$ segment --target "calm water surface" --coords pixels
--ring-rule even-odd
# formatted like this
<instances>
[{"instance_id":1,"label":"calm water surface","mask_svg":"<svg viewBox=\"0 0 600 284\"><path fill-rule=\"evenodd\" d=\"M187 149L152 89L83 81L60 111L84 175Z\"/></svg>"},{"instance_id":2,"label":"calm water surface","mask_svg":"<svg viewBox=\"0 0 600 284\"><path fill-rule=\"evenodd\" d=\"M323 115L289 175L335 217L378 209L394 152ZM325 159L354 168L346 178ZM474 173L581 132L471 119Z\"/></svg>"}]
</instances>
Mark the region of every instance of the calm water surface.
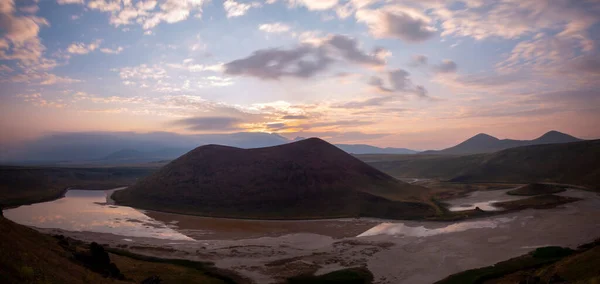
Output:
<instances>
[{"instance_id":1,"label":"calm water surface","mask_svg":"<svg viewBox=\"0 0 600 284\"><path fill-rule=\"evenodd\" d=\"M193 222L198 226L192 230L181 230L176 226L177 221L166 219L159 221L146 215L144 211L125 206L118 206L107 204L107 197L112 191L69 190L64 198L53 201L24 206L3 211L5 217L20 224L41 228L53 228L71 231L78 231L108 233L128 237L142 237L173 240L195 240L182 233L194 236L194 232L199 232L219 230L232 225L227 225L231 220L214 218L209 221L199 219ZM381 235L424 237L461 232L474 229L495 228L507 226L515 222L514 218L505 218L500 217L471 221L440 224L428 229L432 223L418 222L386 222L380 223L358 235L358 237ZM450 205L449 209L455 211L473 209L477 206L483 210L500 210L492 205L496 202L524 198L506 195L506 190L501 190L474 192L466 197L445 201ZM596 194L586 192L570 190L559 195L574 195L574 197L598 199ZM307 232L301 226L289 234ZM265 237L274 229L266 226ZM292 222L311 222L309 221L287 221ZM320 224L318 220L315 225Z\"/></svg>"},{"instance_id":2,"label":"calm water surface","mask_svg":"<svg viewBox=\"0 0 600 284\"><path fill-rule=\"evenodd\" d=\"M107 195L110 191L69 190L64 198L52 201L23 206L17 208L5 210L3 216L17 223L40 228L55 228L72 231L82 231L106 233L132 237L144 237L175 240L194 240L171 228L166 224L155 220L145 215L142 211L129 207L111 205L107 204Z\"/></svg>"}]
</instances>

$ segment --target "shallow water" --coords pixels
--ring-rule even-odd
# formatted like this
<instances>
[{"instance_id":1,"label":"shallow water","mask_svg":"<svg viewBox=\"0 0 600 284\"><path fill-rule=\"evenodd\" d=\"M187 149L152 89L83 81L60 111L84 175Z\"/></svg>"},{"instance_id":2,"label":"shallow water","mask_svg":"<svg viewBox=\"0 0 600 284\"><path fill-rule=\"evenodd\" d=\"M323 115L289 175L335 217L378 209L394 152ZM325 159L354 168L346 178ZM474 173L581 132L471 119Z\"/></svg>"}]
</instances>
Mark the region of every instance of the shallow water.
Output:
<instances>
[{"instance_id":1,"label":"shallow water","mask_svg":"<svg viewBox=\"0 0 600 284\"><path fill-rule=\"evenodd\" d=\"M104 233L133 237L144 237L175 240L193 240L193 239L170 228L165 223L157 221L147 216L142 212L130 207L106 204L108 191L73 190L69 190L63 198L48 202L39 203L6 210L3 212L5 217L19 224L41 228L55 228L72 231L84 231Z\"/></svg>"},{"instance_id":2,"label":"shallow water","mask_svg":"<svg viewBox=\"0 0 600 284\"><path fill-rule=\"evenodd\" d=\"M379 235L392 235L416 237L426 237L444 234L460 232L472 229L495 228L502 224L514 221L514 218L495 218L495 219L480 221L470 221L455 223L439 228L427 228L423 226L413 226L415 227L408 226L404 223L384 223L380 224L357 236L358 237L363 237Z\"/></svg>"},{"instance_id":3,"label":"shallow water","mask_svg":"<svg viewBox=\"0 0 600 284\"><path fill-rule=\"evenodd\" d=\"M449 204L448 210L453 211L459 211L472 210L478 207L480 209L486 211L500 211L504 209L496 207L492 204L499 202L511 201L526 198L529 196L511 196L506 193L514 188L498 190L488 191L477 191L473 192L466 196L461 198L446 200L445 203Z\"/></svg>"}]
</instances>

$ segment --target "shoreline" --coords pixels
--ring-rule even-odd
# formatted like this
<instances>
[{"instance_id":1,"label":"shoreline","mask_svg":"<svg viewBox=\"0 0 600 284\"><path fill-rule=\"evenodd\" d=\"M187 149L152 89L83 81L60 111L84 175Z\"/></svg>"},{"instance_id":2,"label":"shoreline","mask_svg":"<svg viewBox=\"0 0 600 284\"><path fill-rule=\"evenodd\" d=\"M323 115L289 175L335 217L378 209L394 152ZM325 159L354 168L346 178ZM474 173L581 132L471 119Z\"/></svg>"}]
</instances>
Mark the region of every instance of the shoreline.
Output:
<instances>
[{"instance_id":1,"label":"shoreline","mask_svg":"<svg viewBox=\"0 0 600 284\"><path fill-rule=\"evenodd\" d=\"M214 262L216 267L233 270L257 283L279 283L290 274L312 273L360 266L366 267L375 275L375 279L386 279L376 283L431 283L458 272L489 265L525 254L533 247L553 245L573 248L596 239L600 234L600 226L593 218L594 212L598 212L600 199L586 199L577 205L569 204L558 208L539 210L529 209L511 213L504 217L491 217L490 221L501 220L496 227L484 227L423 237L385 234L361 237L348 237L339 239L317 234L297 233L274 237L270 236L241 239L210 239L194 241L178 241L152 238L128 237L106 233L64 231L57 229L35 229L45 234L60 234L88 242L94 241L134 253L162 258L186 259L195 261L202 260ZM408 221L407 226L428 226L422 222ZM572 235L573 230L580 233Z\"/></svg>"},{"instance_id":2,"label":"shoreline","mask_svg":"<svg viewBox=\"0 0 600 284\"><path fill-rule=\"evenodd\" d=\"M308 218L300 218L296 219L292 218L283 219L271 218L251 218L229 217L223 217L202 215L186 214L174 211L154 209L150 209L135 207L125 204L121 204L114 200L112 194L106 198L111 200L113 205L130 207L142 211L185 216L210 219L238 221L276 222L285 222L326 221L373 221L388 222L409 221L432 222L457 222L489 217L493 217L516 212L529 209L529 208L508 209L495 211L478 211L474 210L468 211L452 211L456 213L421 218L405 219L393 219L373 217L338 217ZM600 194L594 191L580 188L572 188L572 190L580 190L588 192ZM554 204L547 209L550 209L564 204ZM535 196L522 196L523 198L514 201L530 198ZM576 202L579 200L573 200L567 203ZM443 206L444 211L449 209Z\"/></svg>"}]
</instances>

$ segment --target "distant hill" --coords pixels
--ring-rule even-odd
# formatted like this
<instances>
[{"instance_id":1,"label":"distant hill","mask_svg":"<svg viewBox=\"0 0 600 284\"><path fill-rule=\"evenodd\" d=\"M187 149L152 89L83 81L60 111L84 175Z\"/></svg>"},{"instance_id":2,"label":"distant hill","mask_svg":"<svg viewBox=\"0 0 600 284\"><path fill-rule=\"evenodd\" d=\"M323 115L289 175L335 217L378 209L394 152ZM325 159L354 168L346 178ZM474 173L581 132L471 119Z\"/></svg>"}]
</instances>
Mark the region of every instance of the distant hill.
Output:
<instances>
[{"instance_id":1,"label":"distant hill","mask_svg":"<svg viewBox=\"0 0 600 284\"><path fill-rule=\"evenodd\" d=\"M389 147L383 148L373 146L364 144L336 144L334 145L348 153L355 154L415 154L419 152L404 148L393 148Z\"/></svg>"},{"instance_id":2,"label":"distant hill","mask_svg":"<svg viewBox=\"0 0 600 284\"><path fill-rule=\"evenodd\" d=\"M131 164L136 163L144 163L161 161L168 160L173 160L191 150L186 148L165 148L159 150L153 151L149 151L145 152L131 149L123 149L112 153L100 159L96 160L89 161L86 163L95 164L100 164L104 163L109 164L123 164L127 163Z\"/></svg>"},{"instance_id":3,"label":"distant hill","mask_svg":"<svg viewBox=\"0 0 600 284\"><path fill-rule=\"evenodd\" d=\"M512 148L493 153L458 156L446 155L398 155L391 157L387 155L378 160L376 155L357 156L367 161L372 166L395 177L408 177L435 178L459 182L506 182L521 183L552 182L581 185L600 189L600 140L590 140L578 142L555 144L534 145Z\"/></svg>"},{"instance_id":4,"label":"distant hill","mask_svg":"<svg viewBox=\"0 0 600 284\"><path fill-rule=\"evenodd\" d=\"M454 155L459 155L483 153L490 153L506 149L523 146L546 144L554 144L582 141L581 139L556 131L550 131L539 137L533 140L522 140L502 139L502 140L484 133L478 134L455 146L445 149L437 151L432 150L423 152L421 153L425 154Z\"/></svg>"},{"instance_id":5,"label":"distant hill","mask_svg":"<svg viewBox=\"0 0 600 284\"><path fill-rule=\"evenodd\" d=\"M199 145L218 144L244 148L268 147L288 143L288 139L277 134L261 133L245 133L184 135L166 132L144 133L122 132L85 132L83 133L59 133L41 137L33 141L25 142L10 148L4 148L0 153L0 163L7 164L49 164L54 165L63 163L83 163L98 162L103 159L110 160L133 160L133 158L156 160L155 155L160 159L173 159L193 149Z\"/></svg>"},{"instance_id":6,"label":"distant hill","mask_svg":"<svg viewBox=\"0 0 600 284\"><path fill-rule=\"evenodd\" d=\"M353 154L415 154L419 152L414 150L403 148L396 148L390 147L382 148L370 145L364 144L333 144L337 147L348 153ZM307 139L303 137L296 137L291 142L295 142Z\"/></svg>"},{"instance_id":7,"label":"distant hill","mask_svg":"<svg viewBox=\"0 0 600 284\"><path fill-rule=\"evenodd\" d=\"M334 146L316 137L288 144L266 148L246 149L215 145L201 146L166 165L152 175L141 180L127 189L115 193L113 197L118 203L146 209L207 216L246 218L285 219L350 217L364 216L406 219L423 217L436 213L433 206L420 202L421 196L426 189L399 181L373 168Z\"/></svg>"}]
</instances>

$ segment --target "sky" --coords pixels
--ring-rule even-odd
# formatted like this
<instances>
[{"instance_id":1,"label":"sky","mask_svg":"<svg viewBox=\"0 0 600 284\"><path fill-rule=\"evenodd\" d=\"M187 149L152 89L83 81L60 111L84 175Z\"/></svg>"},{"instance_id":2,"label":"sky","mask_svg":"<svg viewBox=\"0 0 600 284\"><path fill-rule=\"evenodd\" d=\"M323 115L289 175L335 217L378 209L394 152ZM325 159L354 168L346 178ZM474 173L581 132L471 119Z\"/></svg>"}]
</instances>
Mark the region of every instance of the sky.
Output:
<instances>
[{"instance_id":1,"label":"sky","mask_svg":"<svg viewBox=\"0 0 600 284\"><path fill-rule=\"evenodd\" d=\"M482 132L501 138L533 139L550 130L557 130L587 139L600 138L600 0L468 0L458 1L422 0L114 0L0 0L0 144L14 144L50 133L65 132L172 132L184 134L258 132L277 133L289 138L317 136L338 143L357 143L418 149L437 149L447 147Z\"/></svg>"}]
</instances>

